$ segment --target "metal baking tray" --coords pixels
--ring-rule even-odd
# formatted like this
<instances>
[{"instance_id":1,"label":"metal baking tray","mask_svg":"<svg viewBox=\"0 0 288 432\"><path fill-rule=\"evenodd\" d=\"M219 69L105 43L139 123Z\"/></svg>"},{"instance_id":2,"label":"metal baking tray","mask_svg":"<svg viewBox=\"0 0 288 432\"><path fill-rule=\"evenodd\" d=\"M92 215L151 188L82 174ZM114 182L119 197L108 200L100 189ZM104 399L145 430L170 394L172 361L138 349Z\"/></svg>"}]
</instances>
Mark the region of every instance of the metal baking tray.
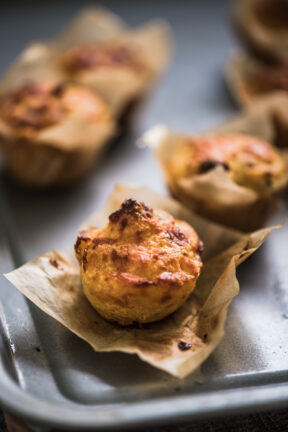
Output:
<instances>
[{"instance_id":1,"label":"metal baking tray","mask_svg":"<svg viewBox=\"0 0 288 432\"><path fill-rule=\"evenodd\" d=\"M288 227L273 233L262 248L239 269L241 291L230 307L223 341L199 371L184 380L177 380L147 365L134 356L117 353L96 353L85 343L27 301L15 288L2 278L0 282L1 315L0 352L0 404L6 409L37 424L62 427L72 430L126 428L131 426L182 421L195 418L288 405L288 252ZM194 132L217 123L236 111L221 79L222 65L233 43L228 24L228 5L226 1L147 1L143 2L110 0L101 3L118 13L133 26L156 16L168 19L175 33L176 51L173 65L162 82L139 112L132 129L109 149L101 162L84 182L69 190L49 192L33 192L22 189L8 180L2 170L0 176L0 271L8 271L41 253L54 248L64 249L74 241L78 227L88 215L101 207L117 181L145 184L161 192L165 192L163 180L159 169L148 149L136 149L135 139L146 129L156 123L163 122L180 131ZM13 1L2 8L0 19L1 69L8 65L29 40L51 36L83 5L81 1L52 2L27 2L25 9ZM273 222L283 221L288 213L288 204L283 205Z\"/></svg>"}]
</instances>

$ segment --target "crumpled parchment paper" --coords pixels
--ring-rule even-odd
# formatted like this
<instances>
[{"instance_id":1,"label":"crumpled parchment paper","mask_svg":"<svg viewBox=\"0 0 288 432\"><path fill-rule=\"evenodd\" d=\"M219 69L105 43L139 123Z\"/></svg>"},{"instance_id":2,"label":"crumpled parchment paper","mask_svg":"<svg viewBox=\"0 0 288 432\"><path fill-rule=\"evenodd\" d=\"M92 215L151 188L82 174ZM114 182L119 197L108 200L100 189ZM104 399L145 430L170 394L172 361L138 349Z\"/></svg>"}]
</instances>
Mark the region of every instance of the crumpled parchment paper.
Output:
<instances>
[{"instance_id":1,"label":"crumpled parchment paper","mask_svg":"<svg viewBox=\"0 0 288 432\"><path fill-rule=\"evenodd\" d=\"M93 309L84 296L81 287L80 270L72 249L66 253L58 251L49 251L10 273L5 275L8 280L41 309L88 343L97 351L118 351L138 355L140 359L174 376L183 378L200 366L216 347L224 335L224 328L228 307L231 301L239 293L239 285L235 273L236 267L252 254L256 250L275 227L267 228L246 235L209 222L194 214L182 205L172 199L160 195L146 188L117 185L103 210L92 216L83 224L82 229L91 226L99 227L106 224L108 215L118 208L125 199L132 198L143 201L154 208L162 208L176 217L187 221L195 228L204 243L203 268L195 290L183 306L170 316L161 321L140 327L120 327L106 321ZM191 345L191 348L185 351L180 350L178 345L181 340Z\"/></svg>"}]
</instances>

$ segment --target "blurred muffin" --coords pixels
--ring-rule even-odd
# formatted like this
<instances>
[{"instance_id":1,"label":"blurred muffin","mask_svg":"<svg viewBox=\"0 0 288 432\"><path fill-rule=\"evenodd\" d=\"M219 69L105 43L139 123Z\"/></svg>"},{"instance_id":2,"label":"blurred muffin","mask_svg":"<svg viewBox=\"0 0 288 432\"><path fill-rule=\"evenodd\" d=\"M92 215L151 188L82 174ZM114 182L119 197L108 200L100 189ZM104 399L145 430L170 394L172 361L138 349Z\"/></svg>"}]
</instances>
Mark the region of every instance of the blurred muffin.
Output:
<instances>
[{"instance_id":1,"label":"blurred muffin","mask_svg":"<svg viewBox=\"0 0 288 432\"><path fill-rule=\"evenodd\" d=\"M285 155L286 163L288 160L287 156L288 142L288 93L287 97L283 98L275 104L271 104L269 111L269 116L273 125L274 131L274 144L282 150L282 154ZM288 170L288 163L287 168Z\"/></svg>"},{"instance_id":2,"label":"blurred muffin","mask_svg":"<svg viewBox=\"0 0 288 432\"><path fill-rule=\"evenodd\" d=\"M233 13L235 28L244 46L248 50L248 54L238 51L230 56L225 69L226 78L231 91L238 103L245 106L253 103L264 96L268 96L276 92L286 94L288 90L288 0L243 0L235 3L234 14Z\"/></svg>"},{"instance_id":3,"label":"blurred muffin","mask_svg":"<svg viewBox=\"0 0 288 432\"><path fill-rule=\"evenodd\" d=\"M90 87L97 90L109 104L113 110L117 115L121 115L129 103L141 96L147 87L153 76L153 72L141 55L141 51L134 45L116 41L112 42L107 43L89 44L80 45L73 48L64 53L61 62L62 67L67 75L67 78Z\"/></svg>"},{"instance_id":4,"label":"blurred muffin","mask_svg":"<svg viewBox=\"0 0 288 432\"><path fill-rule=\"evenodd\" d=\"M235 7L233 17L236 30L244 45L252 54L267 62L271 63L288 64L288 0L242 0L235 3Z\"/></svg>"},{"instance_id":5,"label":"blurred muffin","mask_svg":"<svg viewBox=\"0 0 288 432\"><path fill-rule=\"evenodd\" d=\"M170 61L172 49L172 35L168 24L161 20L154 20L132 29L127 26L119 17L108 10L100 7L90 7L81 11L63 28L60 34L48 41L35 41L20 54L2 76L0 82L0 96L29 81L46 82L67 82L76 84L86 87L91 91L95 91L96 97L100 96L109 107L113 117L119 126L119 131L129 125L138 102L142 100L166 69Z\"/></svg>"},{"instance_id":6,"label":"blurred muffin","mask_svg":"<svg viewBox=\"0 0 288 432\"><path fill-rule=\"evenodd\" d=\"M163 168L168 186L173 195L191 207L201 215L218 222L237 229L248 231L258 228L263 224L275 202L275 199L287 184L287 171L284 160L279 153L266 142L255 137L242 134L220 134L195 137L188 137L176 134L163 127L157 127L145 133L143 140L153 148Z\"/></svg>"},{"instance_id":7,"label":"blurred muffin","mask_svg":"<svg viewBox=\"0 0 288 432\"><path fill-rule=\"evenodd\" d=\"M288 137L288 87L284 91L286 77L283 79L281 91L276 88L276 81L277 71L271 68L273 78L270 77L270 67L266 66L264 67L254 60L241 53L235 53L228 61L226 69L226 79L232 94L240 105L244 105L245 109L241 115L233 119L229 119L220 129L242 132L264 138L281 150L282 155L287 159ZM279 77L279 89L281 86L281 81ZM269 68L266 76L264 71ZM272 87L273 80L275 87Z\"/></svg>"},{"instance_id":8,"label":"blurred muffin","mask_svg":"<svg viewBox=\"0 0 288 432\"><path fill-rule=\"evenodd\" d=\"M158 209L154 210L143 203L130 199L122 203L121 208L110 215L108 225L101 229L94 228L80 233L75 245L76 255L81 267L81 275L84 294L95 309L106 319L124 325L157 321L169 315L181 306L193 290L200 273L202 265L200 255L203 246L196 233L190 225L183 221L177 220L164 211Z\"/></svg>"},{"instance_id":9,"label":"blurred muffin","mask_svg":"<svg viewBox=\"0 0 288 432\"><path fill-rule=\"evenodd\" d=\"M83 11L67 26L59 37L55 39L53 50L59 69L66 79L89 86L97 91L109 105L116 116L121 117L132 103L137 102L144 96L157 79L165 70L170 60L172 48L172 37L168 24L161 20L150 21L141 26L131 29L117 16L107 10L100 8L90 8Z\"/></svg>"},{"instance_id":10,"label":"blurred muffin","mask_svg":"<svg viewBox=\"0 0 288 432\"><path fill-rule=\"evenodd\" d=\"M29 81L0 97L0 143L8 170L21 182L38 187L57 185L77 180L86 173L93 164L95 158L105 143L113 134L115 130L109 108L103 100L96 94L80 86L66 83L57 85L46 82Z\"/></svg>"},{"instance_id":11,"label":"blurred muffin","mask_svg":"<svg viewBox=\"0 0 288 432\"><path fill-rule=\"evenodd\" d=\"M230 89L237 102L243 106L247 106L258 101L259 98L263 98L276 93L288 96L288 66L274 65L264 63L239 51L238 51L233 54L229 58L225 68L225 75Z\"/></svg>"}]
</instances>

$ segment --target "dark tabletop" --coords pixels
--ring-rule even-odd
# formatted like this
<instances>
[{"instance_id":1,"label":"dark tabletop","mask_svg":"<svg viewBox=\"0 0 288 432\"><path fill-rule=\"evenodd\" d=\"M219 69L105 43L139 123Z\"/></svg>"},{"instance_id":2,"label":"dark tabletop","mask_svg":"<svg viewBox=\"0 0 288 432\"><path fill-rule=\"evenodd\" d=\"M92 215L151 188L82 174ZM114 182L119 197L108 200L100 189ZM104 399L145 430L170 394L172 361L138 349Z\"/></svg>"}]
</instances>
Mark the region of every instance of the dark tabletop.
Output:
<instances>
[{"instance_id":1,"label":"dark tabletop","mask_svg":"<svg viewBox=\"0 0 288 432\"><path fill-rule=\"evenodd\" d=\"M173 425L133 430L130 432L193 432L223 432L227 431L240 432L284 432L288 430L288 408L286 410L258 413L228 417L222 417L217 419L206 421L197 421L184 425ZM32 432L32 429L28 428L24 423L8 416L7 417L7 422L9 429L7 429L3 416L3 414L0 410L0 432Z\"/></svg>"}]
</instances>

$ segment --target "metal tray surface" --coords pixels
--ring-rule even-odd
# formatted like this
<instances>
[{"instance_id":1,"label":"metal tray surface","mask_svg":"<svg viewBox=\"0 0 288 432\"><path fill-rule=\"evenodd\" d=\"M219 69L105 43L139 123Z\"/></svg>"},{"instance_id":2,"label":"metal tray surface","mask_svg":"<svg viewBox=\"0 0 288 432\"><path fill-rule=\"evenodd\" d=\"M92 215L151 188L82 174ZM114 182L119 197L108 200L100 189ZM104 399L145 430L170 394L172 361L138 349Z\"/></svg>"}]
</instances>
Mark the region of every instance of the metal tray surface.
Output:
<instances>
[{"instance_id":1,"label":"metal tray surface","mask_svg":"<svg viewBox=\"0 0 288 432\"><path fill-rule=\"evenodd\" d=\"M1 314L0 341L0 402L3 407L35 423L82 429L112 428L181 421L197 417L288 405L288 272L287 261L288 227L273 233L259 252L239 269L241 292L230 307L224 339L200 370L184 380L177 380L143 363L134 356L117 353L96 353L85 343L30 303L2 277L0 283ZM88 179L70 190L49 192L33 192L19 188L0 173L0 271L6 272L41 253L53 248L64 249L74 241L78 227L88 215L101 207L117 181L144 184L165 193L161 172L148 149L136 149L135 139L146 129L156 123L165 123L181 131L194 132L213 125L236 112L221 80L221 67L233 43L227 22L228 6L226 1L207 0L199 2L148 0L141 2L110 0L101 3L117 12L133 26L156 16L168 19L174 31L176 40L176 52L173 66L150 98L138 113L134 126L110 148ZM30 2L23 7L12 2L3 9L0 18L1 70L5 67L30 40L52 36L83 4L79 1L50 3ZM280 222L287 217L288 204L284 204L272 222Z\"/></svg>"}]
</instances>

